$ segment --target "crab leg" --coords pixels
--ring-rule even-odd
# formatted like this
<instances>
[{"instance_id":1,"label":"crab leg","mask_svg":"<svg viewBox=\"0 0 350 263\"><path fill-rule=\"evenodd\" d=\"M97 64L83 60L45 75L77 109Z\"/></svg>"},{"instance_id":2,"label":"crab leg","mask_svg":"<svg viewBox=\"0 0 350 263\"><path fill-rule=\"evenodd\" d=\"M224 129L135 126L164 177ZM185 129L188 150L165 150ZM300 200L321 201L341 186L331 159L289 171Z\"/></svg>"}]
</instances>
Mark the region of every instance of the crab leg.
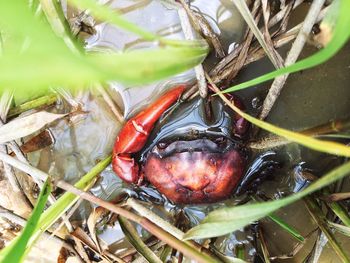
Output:
<instances>
[{"instance_id":1,"label":"crab leg","mask_svg":"<svg viewBox=\"0 0 350 263\"><path fill-rule=\"evenodd\" d=\"M166 93L158 99L147 108L132 118L128 120L117 136L113 150L112 165L114 172L123 180L129 183L139 183L142 179L139 175L139 166L137 162L133 157L132 154L136 153L143 148L154 125L165 111L178 100L178 99L186 87L184 85L180 85Z\"/></svg>"}]
</instances>

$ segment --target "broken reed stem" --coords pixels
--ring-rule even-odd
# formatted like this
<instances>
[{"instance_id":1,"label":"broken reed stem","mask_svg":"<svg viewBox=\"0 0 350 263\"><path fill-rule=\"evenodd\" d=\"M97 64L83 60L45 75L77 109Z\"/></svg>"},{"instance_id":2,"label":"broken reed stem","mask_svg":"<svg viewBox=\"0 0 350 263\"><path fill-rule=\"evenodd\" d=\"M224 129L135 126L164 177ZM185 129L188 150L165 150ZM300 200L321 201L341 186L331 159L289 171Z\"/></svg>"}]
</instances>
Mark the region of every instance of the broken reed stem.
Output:
<instances>
[{"instance_id":1,"label":"broken reed stem","mask_svg":"<svg viewBox=\"0 0 350 263\"><path fill-rule=\"evenodd\" d=\"M218 63L218 64L215 68L211 70L209 74L213 80L214 83L217 84L226 79L229 75L232 70L232 68L238 60L238 56L240 53L244 44L243 43L236 49ZM300 23L286 32L282 34L277 35L272 39L275 49L279 48L287 44L296 38L301 27L303 23ZM246 66L265 57L267 55L261 46L252 45L249 49L247 58L245 61L243 66ZM326 13L329 9L329 7L325 7L320 13L317 19L317 22L321 21L324 17ZM273 18L269 21L273 20Z\"/></svg>"},{"instance_id":2,"label":"broken reed stem","mask_svg":"<svg viewBox=\"0 0 350 263\"><path fill-rule=\"evenodd\" d=\"M316 202L310 197L306 197L305 196L304 201L310 214L321 230L327 238L329 243L332 247L341 260L342 262L346 262L349 263L350 261L346 253L335 238L332 232L328 226L325 216L320 208Z\"/></svg>"},{"instance_id":3,"label":"broken reed stem","mask_svg":"<svg viewBox=\"0 0 350 263\"><path fill-rule=\"evenodd\" d=\"M217 34L216 34L211 26L205 17L199 12L193 11L189 6L189 2L188 4L183 0L179 0L180 3L186 12L192 23L193 27L210 45L214 50L216 54L217 57L222 58L225 56L225 52L223 48L220 40Z\"/></svg>"},{"instance_id":4,"label":"broken reed stem","mask_svg":"<svg viewBox=\"0 0 350 263\"><path fill-rule=\"evenodd\" d=\"M209 73L213 80L216 84L223 80L227 77L227 71L233 66L235 62L234 61L240 53L240 52L242 48L243 44L239 45L234 51L230 53L217 64L214 69L212 69ZM274 26L282 20L286 14L288 10L287 11L288 7L287 5L285 8L278 12L275 16L271 18L268 24L269 29L270 28ZM266 55L265 51L260 47L262 46L258 46L258 47L249 49L247 61L249 61L250 58L253 54L252 50L260 49L259 50L260 55L260 59ZM304 1L302 0L296 0L292 8L293 9L294 9L298 6ZM245 65L246 65L254 61L250 62L246 62ZM280 46L275 46L276 49ZM219 75L218 78L215 76ZM279 37L281 36L277 36L275 37Z\"/></svg>"},{"instance_id":5,"label":"broken reed stem","mask_svg":"<svg viewBox=\"0 0 350 263\"><path fill-rule=\"evenodd\" d=\"M285 61L285 67L294 64L299 56L306 42L307 38L311 31L313 26L317 20L317 18L326 0L314 0L312 3L308 13L298 34L289 52ZM286 74L275 78L264 101L261 112L258 119L265 119L269 113L278 97L289 75L290 74Z\"/></svg>"}]
</instances>

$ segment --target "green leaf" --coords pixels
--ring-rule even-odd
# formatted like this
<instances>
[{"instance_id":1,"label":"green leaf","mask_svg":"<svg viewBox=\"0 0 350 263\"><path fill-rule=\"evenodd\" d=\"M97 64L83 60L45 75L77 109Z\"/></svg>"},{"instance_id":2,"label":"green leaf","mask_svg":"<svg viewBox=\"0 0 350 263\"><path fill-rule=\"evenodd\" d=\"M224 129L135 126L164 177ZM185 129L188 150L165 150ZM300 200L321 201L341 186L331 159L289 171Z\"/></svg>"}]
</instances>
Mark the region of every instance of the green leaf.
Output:
<instances>
[{"instance_id":1,"label":"green leaf","mask_svg":"<svg viewBox=\"0 0 350 263\"><path fill-rule=\"evenodd\" d=\"M120 52L79 54L79 52L72 52L64 42L52 30L46 19L35 18L25 1L0 1L0 24L6 33L6 37L4 47L5 51L0 61L0 93L6 87L16 88L16 92L27 93L28 89L37 91L45 89L50 86L63 86L73 88L82 88L96 82L118 81L127 84L138 85L153 82L187 70L202 62L208 51L207 45L199 41L179 41L177 46L161 45L158 49L138 50L127 52Z\"/></svg>"},{"instance_id":2,"label":"green leaf","mask_svg":"<svg viewBox=\"0 0 350 263\"><path fill-rule=\"evenodd\" d=\"M79 58L69 53L70 59L64 59L65 54L57 56L57 54L47 54L45 61L45 67L43 67L43 62L40 58L42 54L38 55L34 54L23 54L19 57L15 56L4 56L0 61L0 70L2 73L0 76L0 92L5 87L15 87L24 91L27 89L33 89L37 90L41 87L61 85L71 87L77 87L82 88L87 85L96 82L117 81L127 84L141 85L165 78L189 69L201 62L207 54L207 47L199 46L195 48L184 47L178 48L166 48L142 51L138 50L130 52L117 54L90 54L83 58ZM18 64L18 59L22 59L22 63Z\"/></svg>"},{"instance_id":3,"label":"green leaf","mask_svg":"<svg viewBox=\"0 0 350 263\"><path fill-rule=\"evenodd\" d=\"M147 31L132 23L126 20L114 10L112 10L108 7L104 5L99 4L94 0L67 0L72 4L82 10L88 9L92 15L95 19L104 21L115 25L129 32L131 32L139 36L148 41L158 40L160 37L152 33Z\"/></svg>"},{"instance_id":4,"label":"green leaf","mask_svg":"<svg viewBox=\"0 0 350 263\"><path fill-rule=\"evenodd\" d=\"M323 176L304 190L288 197L273 201L270 201L262 203L257 203L219 209L212 212L203 220L201 224L189 230L185 235L185 239L193 239L214 237L224 235L239 229L272 213L273 212L298 200L344 177L350 173L350 162L347 162Z\"/></svg>"},{"instance_id":5,"label":"green leaf","mask_svg":"<svg viewBox=\"0 0 350 263\"><path fill-rule=\"evenodd\" d=\"M350 32L349 28L350 22L350 18L349 14L350 8L350 0L341 0L339 7L339 15L337 19L336 25L334 29L334 34L332 39L327 46L315 54L292 65L284 68L279 69L256 78L234 86L224 90L223 93L227 92L231 92L243 89L265 82L283 74L296 72L305 69L313 67L322 63L326 61L336 54L345 44L348 40L350 36Z\"/></svg>"},{"instance_id":6,"label":"green leaf","mask_svg":"<svg viewBox=\"0 0 350 263\"><path fill-rule=\"evenodd\" d=\"M39 220L51 191L51 185L46 181L41 191L36 204L34 208L31 216L28 220L22 232L15 242L1 250L0 255L0 262L4 263L11 262L15 263L18 262L22 262L24 258L25 252L27 245L39 223Z\"/></svg>"},{"instance_id":7,"label":"green leaf","mask_svg":"<svg viewBox=\"0 0 350 263\"><path fill-rule=\"evenodd\" d=\"M250 122L259 127L270 132L285 138L290 141L295 142L302 145L314 150L331 154L343 156L350 157L350 147L344 145L339 143L328 141L324 141L296 132L291 131L275 126L271 124L255 118L244 112L231 103L224 95L219 93L219 95L227 104L230 107L241 116Z\"/></svg>"}]
</instances>

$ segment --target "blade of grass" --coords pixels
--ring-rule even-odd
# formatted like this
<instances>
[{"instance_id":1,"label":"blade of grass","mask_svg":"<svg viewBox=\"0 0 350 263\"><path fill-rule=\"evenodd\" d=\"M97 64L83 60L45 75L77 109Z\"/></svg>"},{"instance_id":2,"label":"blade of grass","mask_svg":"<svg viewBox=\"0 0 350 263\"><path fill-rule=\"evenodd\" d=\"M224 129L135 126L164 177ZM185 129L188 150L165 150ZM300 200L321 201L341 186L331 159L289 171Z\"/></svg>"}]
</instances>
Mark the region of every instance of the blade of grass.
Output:
<instances>
[{"instance_id":1,"label":"blade of grass","mask_svg":"<svg viewBox=\"0 0 350 263\"><path fill-rule=\"evenodd\" d=\"M140 85L163 79L170 76L192 68L203 60L207 53L207 46L192 47L166 48L151 50L136 50L131 52L115 54L91 54L80 58L76 57L72 54L62 53L63 54L29 53L3 57L0 61L0 69L2 73L0 76L1 91L7 86L15 87L19 91L24 92L28 89L38 90L50 85L55 86L63 85L72 88L77 87L81 88L90 84L109 81L118 81L125 84L132 85ZM45 67L43 67L40 57L46 56ZM17 60L21 60L20 65ZM21 78L17 78L20 74Z\"/></svg>"},{"instance_id":2,"label":"blade of grass","mask_svg":"<svg viewBox=\"0 0 350 263\"><path fill-rule=\"evenodd\" d=\"M40 0L41 7L47 17L48 21L55 30L56 34L63 39L66 44L72 51L76 50L82 52L83 52L83 47L73 35L69 24L64 15L60 1L46 0Z\"/></svg>"},{"instance_id":3,"label":"blade of grass","mask_svg":"<svg viewBox=\"0 0 350 263\"><path fill-rule=\"evenodd\" d=\"M343 208L339 203L335 202L326 202L326 204L338 217L343 223L345 225L348 227L350 227L350 219L349 214L346 209ZM330 195L330 193L328 189L326 189L322 192L326 195Z\"/></svg>"},{"instance_id":4,"label":"blade of grass","mask_svg":"<svg viewBox=\"0 0 350 263\"><path fill-rule=\"evenodd\" d=\"M320 208L317 204L312 198L308 197L307 196L304 200L306 204L310 214L321 230L326 236L330 245L331 245L333 249L336 253L341 261L342 262L344 262L349 263L350 261L345 251L340 245L338 241L335 238L331 230L329 229L325 216Z\"/></svg>"},{"instance_id":5,"label":"blade of grass","mask_svg":"<svg viewBox=\"0 0 350 263\"><path fill-rule=\"evenodd\" d=\"M350 147L344 145L339 143L328 141L322 141L308 136L300 133L290 131L273 125L255 118L244 112L234 105L223 95L212 81L208 75L206 75L207 78L215 91L225 103L241 116L250 122L259 127L270 132L285 138L290 141L295 142L311 149L331 154L343 156L350 157Z\"/></svg>"},{"instance_id":6,"label":"blade of grass","mask_svg":"<svg viewBox=\"0 0 350 263\"><path fill-rule=\"evenodd\" d=\"M8 246L2 249L0 253L0 262L4 263L11 262L21 262L23 261L26 248L27 245L39 223L40 217L45 207L45 205L51 192L51 186L47 179L40 193L36 204L34 208L31 216L28 220L22 232L18 238L16 238L16 241L12 243L12 246Z\"/></svg>"},{"instance_id":7,"label":"blade of grass","mask_svg":"<svg viewBox=\"0 0 350 263\"><path fill-rule=\"evenodd\" d=\"M201 223L201 224L189 230L184 237L185 239L208 238L223 235L232 232L241 228L272 213L273 212L298 200L342 178L350 173L350 162L347 162L328 173L318 180L302 191L282 199L260 203L249 204L240 206L223 208L214 211L208 214L208 215Z\"/></svg>"},{"instance_id":8,"label":"blade of grass","mask_svg":"<svg viewBox=\"0 0 350 263\"><path fill-rule=\"evenodd\" d=\"M350 237L350 227L341 225L339 224L328 221L328 225L338 231L338 232L343 234L349 237Z\"/></svg>"},{"instance_id":9,"label":"blade of grass","mask_svg":"<svg viewBox=\"0 0 350 263\"><path fill-rule=\"evenodd\" d=\"M322 63L326 61L336 54L345 44L348 40L350 36L350 32L348 29L350 22L350 16L347 14L350 9L350 0L340 0L339 11L339 15L337 16L337 20L336 25L334 29L333 36L331 40L326 47L319 51L313 55L294 64L284 68L279 69L256 78L234 86L224 90L223 93L227 92L231 92L247 88L267 81L284 74L296 72L305 69L313 67Z\"/></svg>"},{"instance_id":10,"label":"blade of grass","mask_svg":"<svg viewBox=\"0 0 350 263\"><path fill-rule=\"evenodd\" d=\"M140 50L121 53L81 54L73 53L53 31L45 20L34 17L25 2L17 1L0 1L0 22L10 37L6 43L6 52L0 61L0 91L8 86L16 89L17 93L28 94L28 88L37 92L50 86L84 87L93 83L102 83L113 80L122 82L126 84L144 84L182 72L191 68L202 61L208 52L208 46L203 42L193 41L189 44L172 47L163 47L153 50ZM45 66L42 65L45 60Z\"/></svg>"},{"instance_id":11,"label":"blade of grass","mask_svg":"<svg viewBox=\"0 0 350 263\"><path fill-rule=\"evenodd\" d=\"M268 214L268 218L274 222L278 225L293 237L300 242L304 242L305 240L305 239L295 228L291 226L281 218L274 214L270 214L269 216ZM253 201L257 201L256 198L253 197L252 199Z\"/></svg>"},{"instance_id":12,"label":"blade of grass","mask_svg":"<svg viewBox=\"0 0 350 263\"><path fill-rule=\"evenodd\" d=\"M119 215L118 220L121 227L121 228L127 239L135 248L148 262L153 263L162 263L162 262L155 254L143 241L140 237L133 225L125 218Z\"/></svg>"},{"instance_id":13,"label":"blade of grass","mask_svg":"<svg viewBox=\"0 0 350 263\"><path fill-rule=\"evenodd\" d=\"M57 201L46 210L42 214L39 222L33 233L31 238L27 245L26 252L28 252L34 243L40 235L51 227L70 207L72 207L79 198L79 197L69 192L67 192L60 197ZM91 187L91 183L96 176L100 174L111 162L111 156L109 156L101 161L95 166L75 184L75 187L82 189L87 189ZM28 172L28 166L20 162L13 158L6 155L0 153L0 159L12 165L21 170ZM34 170L31 174L33 177L33 172L38 172L37 176L42 180L46 180L47 175L36 168L31 168ZM18 238L16 238L7 246L11 248Z\"/></svg>"},{"instance_id":14,"label":"blade of grass","mask_svg":"<svg viewBox=\"0 0 350 263\"><path fill-rule=\"evenodd\" d=\"M269 214L271 215L268 215L269 219L270 219L277 224L287 232L291 235L297 240L300 242L304 242L305 238L293 227L288 224L283 220L279 217L273 214Z\"/></svg>"}]
</instances>

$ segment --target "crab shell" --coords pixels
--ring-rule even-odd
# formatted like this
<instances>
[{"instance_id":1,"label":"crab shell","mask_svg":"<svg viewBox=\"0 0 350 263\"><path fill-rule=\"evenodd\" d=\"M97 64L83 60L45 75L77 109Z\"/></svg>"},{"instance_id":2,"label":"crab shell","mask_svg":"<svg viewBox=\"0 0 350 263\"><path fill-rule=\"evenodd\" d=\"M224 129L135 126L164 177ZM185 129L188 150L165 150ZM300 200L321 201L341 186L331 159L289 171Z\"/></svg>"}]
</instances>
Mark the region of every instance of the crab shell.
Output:
<instances>
[{"instance_id":1,"label":"crab shell","mask_svg":"<svg viewBox=\"0 0 350 263\"><path fill-rule=\"evenodd\" d=\"M161 119L148 139L149 143L143 150L143 157L141 157L141 176L148 181L160 192L175 203L189 204L210 203L222 200L230 196L234 191L243 176L246 165L246 159L233 133L238 129L242 136L246 131L246 125L236 121L236 117L233 112L224 105L220 99L216 98L212 102L212 115L210 121L206 116L203 102L199 99L183 104L182 107L172 112L171 116L164 120Z\"/></svg>"},{"instance_id":2,"label":"crab shell","mask_svg":"<svg viewBox=\"0 0 350 263\"><path fill-rule=\"evenodd\" d=\"M225 150L208 139L201 139L192 141L180 141L174 142L164 149L160 149L156 146L148 156L144 164L143 169L144 177L162 193L175 203L209 203L221 200L226 198L231 194L241 178L244 172L245 164L240 152L231 147ZM184 145L188 147L188 144L195 146L189 150L182 151L174 150L169 154L164 153L173 149L181 149ZM191 150L196 147L199 150Z\"/></svg>"}]
</instances>

